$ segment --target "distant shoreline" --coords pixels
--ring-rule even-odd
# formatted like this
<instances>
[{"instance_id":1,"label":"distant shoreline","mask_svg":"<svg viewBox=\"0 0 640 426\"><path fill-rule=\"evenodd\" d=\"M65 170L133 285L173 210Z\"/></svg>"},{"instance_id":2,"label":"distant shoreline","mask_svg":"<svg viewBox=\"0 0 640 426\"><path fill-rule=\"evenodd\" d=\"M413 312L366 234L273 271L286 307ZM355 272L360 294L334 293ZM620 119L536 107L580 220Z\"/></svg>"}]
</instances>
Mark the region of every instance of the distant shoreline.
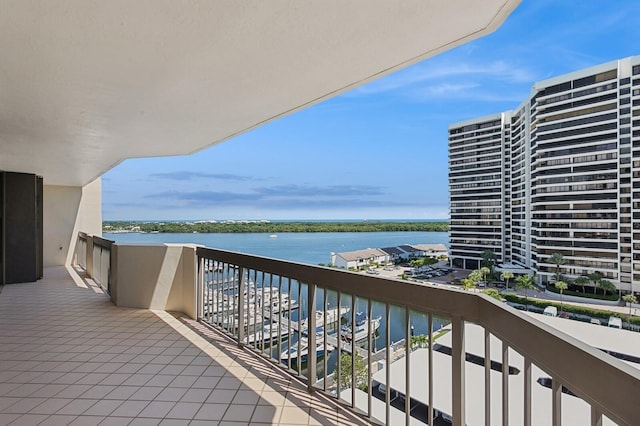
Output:
<instances>
[{"instance_id":1,"label":"distant shoreline","mask_svg":"<svg viewBox=\"0 0 640 426\"><path fill-rule=\"evenodd\" d=\"M257 233L267 233L271 234L284 233L319 232L449 232L449 221L413 221L399 222L379 221L345 222L341 221L329 222L306 221L286 222L249 221L201 222L168 222L107 221L103 223L103 232L112 233Z\"/></svg>"}]
</instances>

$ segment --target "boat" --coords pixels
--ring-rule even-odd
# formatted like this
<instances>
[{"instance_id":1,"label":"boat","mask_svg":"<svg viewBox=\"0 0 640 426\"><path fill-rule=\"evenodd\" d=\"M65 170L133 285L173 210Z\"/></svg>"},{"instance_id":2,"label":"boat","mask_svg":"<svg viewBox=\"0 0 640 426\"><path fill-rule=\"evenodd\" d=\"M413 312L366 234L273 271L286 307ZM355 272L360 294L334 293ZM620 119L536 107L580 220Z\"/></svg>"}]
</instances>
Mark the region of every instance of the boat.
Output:
<instances>
[{"instance_id":1,"label":"boat","mask_svg":"<svg viewBox=\"0 0 640 426\"><path fill-rule=\"evenodd\" d=\"M316 311L316 325L319 327L325 325L325 316L326 318L326 325L330 325L338 322L342 316L350 311L350 307L340 307L339 309L335 308L329 309L325 311L320 310ZM306 318L301 321L300 325L300 329L303 335L307 334L308 324L308 318Z\"/></svg>"},{"instance_id":2,"label":"boat","mask_svg":"<svg viewBox=\"0 0 640 426\"><path fill-rule=\"evenodd\" d=\"M278 235L274 234L270 234L272 235L269 235L269 238L275 239L273 238L278 238Z\"/></svg>"},{"instance_id":3,"label":"boat","mask_svg":"<svg viewBox=\"0 0 640 426\"><path fill-rule=\"evenodd\" d=\"M277 322L272 323L267 323L262 325L262 329L253 334L247 336L246 340L248 344L270 344L278 340L279 336L283 341L288 337L288 333L284 327L281 328Z\"/></svg>"},{"instance_id":4,"label":"boat","mask_svg":"<svg viewBox=\"0 0 640 426\"><path fill-rule=\"evenodd\" d=\"M343 326L340 332L341 339L347 342L364 340L368 337L369 329L371 329L372 336L378 329L381 323L381 317L369 319L365 313L361 312L357 312L355 318L355 326L352 324Z\"/></svg>"},{"instance_id":5,"label":"boat","mask_svg":"<svg viewBox=\"0 0 640 426\"><path fill-rule=\"evenodd\" d=\"M300 343L300 350L298 353L298 342L290 344L287 351L282 352L280 358L281 362L287 362L288 359L293 363L298 361L298 355L301 362L307 362L309 350L308 343L308 339L302 336L299 341ZM318 339L316 342L316 357L319 358L334 351L335 347L327 343L325 352L325 345L324 340ZM323 335L323 332L319 333Z\"/></svg>"}]
</instances>

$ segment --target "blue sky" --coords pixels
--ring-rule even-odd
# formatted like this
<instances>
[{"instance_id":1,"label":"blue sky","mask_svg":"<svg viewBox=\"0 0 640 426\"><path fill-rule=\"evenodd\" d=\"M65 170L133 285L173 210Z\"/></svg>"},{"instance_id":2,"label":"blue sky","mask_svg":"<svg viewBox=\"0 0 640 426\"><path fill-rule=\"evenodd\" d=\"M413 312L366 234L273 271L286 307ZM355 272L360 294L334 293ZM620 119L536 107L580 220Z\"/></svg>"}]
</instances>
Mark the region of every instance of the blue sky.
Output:
<instances>
[{"instance_id":1,"label":"blue sky","mask_svg":"<svg viewBox=\"0 0 640 426\"><path fill-rule=\"evenodd\" d=\"M640 1L625 1L525 0L496 32L357 89L234 138L190 156L126 160L103 176L103 220L202 219L423 219L448 217L447 127L451 123L515 108L529 93L534 82L627 56L640 55Z\"/></svg>"}]
</instances>

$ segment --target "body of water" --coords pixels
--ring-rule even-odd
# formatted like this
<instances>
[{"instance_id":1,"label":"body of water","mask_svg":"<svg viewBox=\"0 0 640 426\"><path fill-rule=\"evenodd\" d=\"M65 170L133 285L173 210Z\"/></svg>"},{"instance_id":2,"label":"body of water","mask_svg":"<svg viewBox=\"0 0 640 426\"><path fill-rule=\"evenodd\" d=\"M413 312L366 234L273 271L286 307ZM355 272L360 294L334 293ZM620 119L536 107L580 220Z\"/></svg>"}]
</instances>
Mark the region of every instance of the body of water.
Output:
<instances>
[{"instance_id":1,"label":"body of water","mask_svg":"<svg viewBox=\"0 0 640 426\"><path fill-rule=\"evenodd\" d=\"M151 234L129 233L103 234L105 238L121 243L191 243L200 244L208 247L310 264L330 263L330 252L344 252L370 248L392 247L407 244L445 244L448 248L449 240L449 232L346 232L344 233L285 233L277 234L277 238L271 238L270 234L260 233L219 233L207 234L161 233Z\"/></svg>"}]
</instances>

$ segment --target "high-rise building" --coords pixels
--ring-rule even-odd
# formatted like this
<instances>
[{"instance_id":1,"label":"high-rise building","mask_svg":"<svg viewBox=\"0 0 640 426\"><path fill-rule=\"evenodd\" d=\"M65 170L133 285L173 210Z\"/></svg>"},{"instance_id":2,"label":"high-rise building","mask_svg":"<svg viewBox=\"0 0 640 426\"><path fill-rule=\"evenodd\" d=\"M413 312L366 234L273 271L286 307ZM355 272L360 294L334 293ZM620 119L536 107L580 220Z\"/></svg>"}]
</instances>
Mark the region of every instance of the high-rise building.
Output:
<instances>
[{"instance_id":1,"label":"high-rise building","mask_svg":"<svg viewBox=\"0 0 640 426\"><path fill-rule=\"evenodd\" d=\"M555 253L562 254L565 262L560 271L571 278L597 272L624 290L633 290L632 281L640 279L640 194L640 55L615 61L535 83L530 96L514 110L453 124L449 128L451 235L451 253L454 266L475 269L481 264L483 252L492 250L499 262L527 268L536 273L543 283L555 276L556 266L549 258Z\"/></svg>"}]
</instances>

